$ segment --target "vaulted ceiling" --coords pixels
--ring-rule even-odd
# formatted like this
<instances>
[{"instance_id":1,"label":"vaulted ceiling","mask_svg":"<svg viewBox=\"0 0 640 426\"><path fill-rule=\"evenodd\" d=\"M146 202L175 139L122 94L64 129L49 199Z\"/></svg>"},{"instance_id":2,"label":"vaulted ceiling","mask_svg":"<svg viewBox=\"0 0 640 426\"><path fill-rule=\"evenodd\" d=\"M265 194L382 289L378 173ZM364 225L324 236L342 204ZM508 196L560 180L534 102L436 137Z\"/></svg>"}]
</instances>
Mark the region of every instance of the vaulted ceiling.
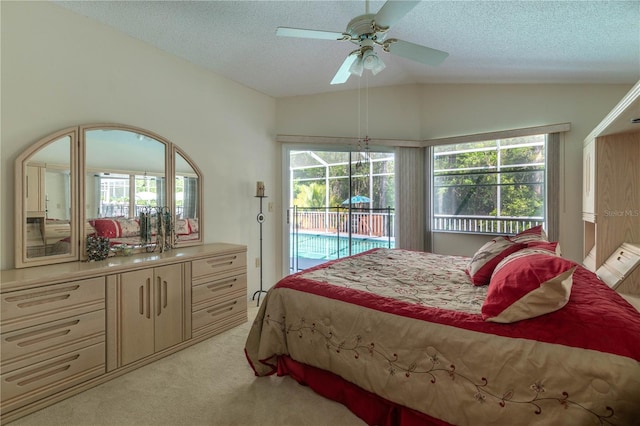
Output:
<instances>
[{"instance_id":1,"label":"vaulted ceiling","mask_svg":"<svg viewBox=\"0 0 640 426\"><path fill-rule=\"evenodd\" d=\"M314 1L304 0L266 1L55 1L58 5L101 22L168 52L270 96L281 97L321 93L363 87L366 83L370 87L417 83L613 83L632 84L640 79L640 1L422 1L392 27L388 36L448 52L450 56L438 67L425 65L378 50L379 57L385 61L386 68L375 76L366 71L362 78L353 76L343 85L329 85L331 79L355 45L347 41L304 39L275 36L276 27L281 26L343 32L352 18L365 13L366 1ZM369 1L369 13L375 13L384 5L385 1Z\"/></svg>"}]
</instances>

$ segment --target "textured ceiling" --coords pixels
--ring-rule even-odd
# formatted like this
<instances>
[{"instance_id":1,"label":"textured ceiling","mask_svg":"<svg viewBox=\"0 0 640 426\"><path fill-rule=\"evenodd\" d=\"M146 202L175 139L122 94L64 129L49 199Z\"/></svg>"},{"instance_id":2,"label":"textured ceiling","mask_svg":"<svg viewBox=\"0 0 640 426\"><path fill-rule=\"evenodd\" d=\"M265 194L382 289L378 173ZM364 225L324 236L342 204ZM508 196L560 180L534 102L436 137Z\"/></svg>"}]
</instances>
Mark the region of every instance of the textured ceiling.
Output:
<instances>
[{"instance_id":1,"label":"textured ceiling","mask_svg":"<svg viewBox=\"0 0 640 426\"><path fill-rule=\"evenodd\" d=\"M59 5L108 25L166 51L270 96L279 97L321 93L356 88L367 79L369 87L416 83L617 83L632 84L640 79L640 1L422 1L390 30L389 36L449 52L450 56L438 67L427 66L383 52L378 52L387 67L376 76L351 77L346 84L330 86L329 82L355 44L347 42L276 37L275 32L277 26L284 26L342 32L352 18L365 13L365 1L293 1L54 1ZM385 1L370 1L370 13L376 13Z\"/></svg>"}]
</instances>

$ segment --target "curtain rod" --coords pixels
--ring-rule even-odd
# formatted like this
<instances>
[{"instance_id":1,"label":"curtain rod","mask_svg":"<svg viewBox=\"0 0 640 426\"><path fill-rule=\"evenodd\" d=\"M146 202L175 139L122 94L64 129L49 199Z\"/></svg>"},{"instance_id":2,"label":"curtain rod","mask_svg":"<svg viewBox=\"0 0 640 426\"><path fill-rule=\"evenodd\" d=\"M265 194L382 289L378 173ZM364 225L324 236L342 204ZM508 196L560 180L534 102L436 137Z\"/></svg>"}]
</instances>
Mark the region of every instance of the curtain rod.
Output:
<instances>
[{"instance_id":1,"label":"curtain rod","mask_svg":"<svg viewBox=\"0 0 640 426\"><path fill-rule=\"evenodd\" d=\"M371 138L369 142L374 146L405 147L414 147L418 148L430 146L479 141L483 140L502 139L539 134L555 133L571 131L571 123L560 123L555 124L516 129L498 131L466 135L442 138L419 140ZM295 135L285 135L280 134L276 135L276 142L287 143L309 144L324 145L352 145L357 144L359 138L351 137L319 136Z\"/></svg>"}]
</instances>

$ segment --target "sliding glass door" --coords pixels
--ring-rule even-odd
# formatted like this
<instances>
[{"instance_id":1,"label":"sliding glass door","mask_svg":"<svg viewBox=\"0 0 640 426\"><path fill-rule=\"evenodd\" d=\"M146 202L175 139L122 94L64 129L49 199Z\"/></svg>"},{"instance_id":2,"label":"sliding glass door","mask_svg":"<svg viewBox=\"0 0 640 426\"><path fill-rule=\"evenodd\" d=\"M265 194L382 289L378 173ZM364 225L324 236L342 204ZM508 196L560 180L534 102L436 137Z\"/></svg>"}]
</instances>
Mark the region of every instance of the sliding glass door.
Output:
<instances>
[{"instance_id":1,"label":"sliding glass door","mask_svg":"<svg viewBox=\"0 0 640 426\"><path fill-rule=\"evenodd\" d=\"M380 247L394 247L395 188L394 175L394 152L309 149L291 149L287 150L289 208L287 214L289 265L290 272L295 272L328 261Z\"/></svg>"}]
</instances>

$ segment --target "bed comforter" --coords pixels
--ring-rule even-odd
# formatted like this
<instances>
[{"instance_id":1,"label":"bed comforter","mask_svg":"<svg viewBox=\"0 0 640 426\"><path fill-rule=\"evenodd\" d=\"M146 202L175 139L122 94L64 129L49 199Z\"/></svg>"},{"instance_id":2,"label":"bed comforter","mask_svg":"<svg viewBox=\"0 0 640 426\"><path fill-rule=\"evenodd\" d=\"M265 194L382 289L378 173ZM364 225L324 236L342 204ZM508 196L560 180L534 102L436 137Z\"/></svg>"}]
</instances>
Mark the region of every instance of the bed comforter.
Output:
<instances>
[{"instance_id":1,"label":"bed comforter","mask_svg":"<svg viewBox=\"0 0 640 426\"><path fill-rule=\"evenodd\" d=\"M299 363L331 372L367 391L443 422L458 425L551 425L631 425L640 423L640 313L580 265L576 271L569 303L559 311L511 324L483 322L480 310L488 287L473 286L464 271L468 258L392 249L375 249L368 252L325 264L284 278L268 292L247 338L245 353L257 376L276 374L279 357L289 357Z\"/></svg>"}]
</instances>

